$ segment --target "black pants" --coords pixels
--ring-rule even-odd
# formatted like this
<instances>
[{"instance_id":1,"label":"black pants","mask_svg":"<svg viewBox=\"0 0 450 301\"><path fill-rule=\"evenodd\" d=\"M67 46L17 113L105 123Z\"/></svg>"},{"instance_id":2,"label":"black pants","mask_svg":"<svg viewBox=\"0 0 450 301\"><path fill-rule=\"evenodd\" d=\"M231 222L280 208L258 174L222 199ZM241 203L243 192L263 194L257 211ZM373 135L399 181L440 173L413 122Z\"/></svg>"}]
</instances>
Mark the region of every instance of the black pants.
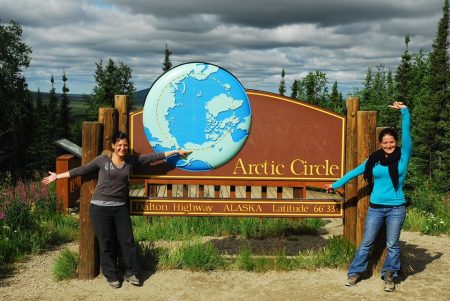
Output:
<instances>
[{"instance_id":1,"label":"black pants","mask_svg":"<svg viewBox=\"0 0 450 301\"><path fill-rule=\"evenodd\" d=\"M93 228L99 244L100 260L100 265L103 275L109 280L118 280L117 271L118 248L120 247L122 252L125 269L125 277L129 277L133 275L138 275L137 249L134 240L132 230L130 217L127 205L115 206L98 206L91 203L90 214Z\"/></svg>"}]
</instances>

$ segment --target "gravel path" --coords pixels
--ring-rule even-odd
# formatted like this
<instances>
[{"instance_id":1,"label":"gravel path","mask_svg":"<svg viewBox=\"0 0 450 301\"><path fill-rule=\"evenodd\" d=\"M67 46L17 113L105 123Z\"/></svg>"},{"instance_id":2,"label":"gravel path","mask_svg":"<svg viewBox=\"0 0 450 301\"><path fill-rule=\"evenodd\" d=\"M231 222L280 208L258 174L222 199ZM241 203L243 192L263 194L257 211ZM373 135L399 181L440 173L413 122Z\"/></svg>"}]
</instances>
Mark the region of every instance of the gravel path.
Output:
<instances>
[{"instance_id":1,"label":"gravel path","mask_svg":"<svg viewBox=\"0 0 450 301\"><path fill-rule=\"evenodd\" d=\"M302 270L287 272L278 272L256 273L238 271L192 272L181 270L158 271L152 275L148 275L142 287L134 287L126 282L121 289L111 289L101 276L89 281L75 280L56 282L52 279L51 269L56 256L62 247L77 249L77 243L71 243L37 256L33 256L26 261L18 264L16 272L9 278L0 280L0 300L173 300L334 300L428 300L450 300L449 272L450 268L450 240L449 236L433 237L411 232L403 232L401 238L407 277L404 281L400 283L394 293L385 293L382 289L382 281L375 275L359 283L354 287L348 288L343 285L346 278L345 271L334 269L321 269L312 271Z\"/></svg>"}]
</instances>

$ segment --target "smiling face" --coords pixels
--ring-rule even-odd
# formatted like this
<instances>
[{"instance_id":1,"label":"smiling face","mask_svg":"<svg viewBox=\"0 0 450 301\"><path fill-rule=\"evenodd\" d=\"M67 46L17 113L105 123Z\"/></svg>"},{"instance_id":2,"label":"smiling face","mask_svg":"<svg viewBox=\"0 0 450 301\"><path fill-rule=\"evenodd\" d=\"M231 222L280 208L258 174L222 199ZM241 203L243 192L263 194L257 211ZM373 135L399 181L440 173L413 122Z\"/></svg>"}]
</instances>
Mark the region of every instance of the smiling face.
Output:
<instances>
[{"instance_id":1,"label":"smiling face","mask_svg":"<svg viewBox=\"0 0 450 301\"><path fill-rule=\"evenodd\" d=\"M112 148L115 154L116 154L121 158L125 157L128 154L129 144L127 139L118 139L115 144L112 144Z\"/></svg>"},{"instance_id":2,"label":"smiling face","mask_svg":"<svg viewBox=\"0 0 450 301\"><path fill-rule=\"evenodd\" d=\"M395 151L396 145L396 139L391 135L387 134L383 136L381 142L380 141L380 146L384 151L387 154L391 154Z\"/></svg>"}]
</instances>

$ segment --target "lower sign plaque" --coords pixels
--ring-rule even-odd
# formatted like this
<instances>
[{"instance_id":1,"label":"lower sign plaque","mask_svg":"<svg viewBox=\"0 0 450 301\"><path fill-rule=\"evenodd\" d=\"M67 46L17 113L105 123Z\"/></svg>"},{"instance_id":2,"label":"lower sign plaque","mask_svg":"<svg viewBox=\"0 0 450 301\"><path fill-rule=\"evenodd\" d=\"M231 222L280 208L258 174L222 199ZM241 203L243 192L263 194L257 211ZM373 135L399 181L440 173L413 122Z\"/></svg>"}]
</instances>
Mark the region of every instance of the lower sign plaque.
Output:
<instances>
[{"instance_id":1,"label":"lower sign plaque","mask_svg":"<svg viewBox=\"0 0 450 301\"><path fill-rule=\"evenodd\" d=\"M242 216L265 217L315 217L324 218L326 217L343 218L343 203L335 200L328 200L308 199L294 200L254 199L250 200L244 199L229 200L213 199L175 199L162 199L154 198L150 199L136 198L131 198L130 203L130 213L133 215L154 215L177 216Z\"/></svg>"}]
</instances>

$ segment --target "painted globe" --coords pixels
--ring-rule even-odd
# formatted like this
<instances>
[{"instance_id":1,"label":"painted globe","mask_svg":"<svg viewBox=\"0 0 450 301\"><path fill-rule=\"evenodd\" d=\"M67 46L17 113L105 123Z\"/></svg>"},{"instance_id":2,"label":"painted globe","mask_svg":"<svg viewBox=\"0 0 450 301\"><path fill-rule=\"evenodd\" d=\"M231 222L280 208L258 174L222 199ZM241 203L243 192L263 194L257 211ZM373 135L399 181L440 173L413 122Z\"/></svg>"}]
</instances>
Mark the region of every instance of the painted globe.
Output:
<instances>
[{"instance_id":1,"label":"painted globe","mask_svg":"<svg viewBox=\"0 0 450 301\"><path fill-rule=\"evenodd\" d=\"M251 110L248 98L242 85L231 73L215 65L204 63L187 63L175 67L165 73L157 79L151 87L145 101L143 116L143 124L146 137L155 152L161 152L178 149L193 150L186 159L176 155L166 159L169 163L179 168L190 171L207 171L219 167L227 162L237 154L243 146L249 134L251 122Z\"/></svg>"}]
</instances>

